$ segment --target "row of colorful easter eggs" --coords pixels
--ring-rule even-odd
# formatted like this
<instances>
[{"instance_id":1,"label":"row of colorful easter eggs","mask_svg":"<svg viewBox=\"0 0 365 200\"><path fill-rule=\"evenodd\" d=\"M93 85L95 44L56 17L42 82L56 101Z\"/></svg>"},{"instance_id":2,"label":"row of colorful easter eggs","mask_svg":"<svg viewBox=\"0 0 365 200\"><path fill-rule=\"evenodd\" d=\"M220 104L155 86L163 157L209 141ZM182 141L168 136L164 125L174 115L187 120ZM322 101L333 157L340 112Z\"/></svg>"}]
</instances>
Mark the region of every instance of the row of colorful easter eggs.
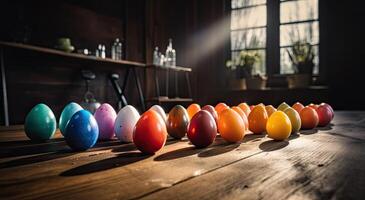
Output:
<instances>
[{"instance_id":1,"label":"row of colorful easter eggs","mask_svg":"<svg viewBox=\"0 0 365 200\"><path fill-rule=\"evenodd\" d=\"M167 133L178 140L187 135L192 144L198 147L206 147L213 143L218 131L222 138L230 142L241 141L248 129L254 133L261 133L266 131L269 137L278 140L286 139L292 132L296 132L301 128L314 128L318 123L319 119L313 127L302 127L301 122L304 124L312 123L312 110L304 112L303 117L294 109L284 103L279 106L277 110L285 110L285 115L283 111L278 111L273 107L260 105L249 107L245 102L231 108L223 103L218 104L215 108L209 105L205 106L201 109L198 104L192 104L186 109L179 105L175 106L169 113L167 118L164 110L160 106L156 105L151 108L141 116L135 108L129 105L120 110L117 116L113 108L108 104L104 104L95 112L94 116L76 103L70 103L64 109L61 114L59 122L59 128L69 146L75 150L85 150L91 147L96 143L97 139L104 140L113 138L115 134L121 141L128 142L134 142L137 148L145 153L154 153L163 147L167 137ZM44 104L37 104L26 117L25 126L25 131L28 137L34 140L46 140L52 137L56 129L56 120L50 108ZM333 117L333 110L328 104L324 104L317 107L317 113L329 113L331 119L321 125L327 125ZM320 110L323 106L325 111L329 110L332 112L324 112ZM296 104L292 107L297 109ZM317 116L327 116L321 114Z\"/></svg>"}]
</instances>

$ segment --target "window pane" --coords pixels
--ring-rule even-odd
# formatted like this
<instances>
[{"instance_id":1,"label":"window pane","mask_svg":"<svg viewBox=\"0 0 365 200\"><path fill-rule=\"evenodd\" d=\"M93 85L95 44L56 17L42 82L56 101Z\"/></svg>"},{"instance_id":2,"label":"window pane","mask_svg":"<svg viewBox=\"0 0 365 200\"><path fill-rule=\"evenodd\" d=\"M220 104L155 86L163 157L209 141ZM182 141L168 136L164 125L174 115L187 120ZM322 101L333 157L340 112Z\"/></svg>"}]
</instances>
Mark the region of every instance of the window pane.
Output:
<instances>
[{"instance_id":1,"label":"window pane","mask_svg":"<svg viewBox=\"0 0 365 200\"><path fill-rule=\"evenodd\" d=\"M232 31L231 34L231 50L237 50L249 48L264 48L266 45L266 28L258 28L256 29L252 29L240 31Z\"/></svg>"},{"instance_id":2,"label":"window pane","mask_svg":"<svg viewBox=\"0 0 365 200\"><path fill-rule=\"evenodd\" d=\"M316 22L302 23L295 24L281 25L280 28L280 46L284 46L291 45L295 42L300 40L303 41L309 42L312 44L318 44L319 42L319 24L317 20Z\"/></svg>"},{"instance_id":3,"label":"window pane","mask_svg":"<svg viewBox=\"0 0 365 200\"><path fill-rule=\"evenodd\" d=\"M266 5L262 5L264 6L259 6L248 8L236 10L232 10L231 13L231 29L233 30L242 28L246 28L262 26L266 26Z\"/></svg>"},{"instance_id":4,"label":"window pane","mask_svg":"<svg viewBox=\"0 0 365 200\"><path fill-rule=\"evenodd\" d=\"M259 53L260 57L260 61L255 63L253 71L253 75L260 74L264 75L265 73L266 75L266 70L265 66L266 60L266 54L265 50L247 50L247 52L255 52ZM232 52L232 60L233 60L238 56L240 52L238 51L236 52Z\"/></svg>"},{"instance_id":5,"label":"window pane","mask_svg":"<svg viewBox=\"0 0 365 200\"><path fill-rule=\"evenodd\" d=\"M281 74L289 74L294 73L293 66L292 62L291 61L287 52L288 50L291 51L291 49L290 47L280 48L281 60L281 71L280 69ZM315 55L314 59L314 63L315 65L313 71L314 74L318 74L319 58L319 49L317 45L312 47Z\"/></svg>"},{"instance_id":6,"label":"window pane","mask_svg":"<svg viewBox=\"0 0 365 200\"><path fill-rule=\"evenodd\" d=\"M231 7L234 8L239 8L244 7L257 5L261 4L265 4L266 2L266 0L232 0L231 3Z\"/></svg>"},{"instance_id":7,"label":"window pane","mask_svg":"<svg viewBox=\"0 0 365 200\"><path fill-rule=\"evenodd\" d=\"M299 0L297 1L290 1L281 3L280 8L280 22L282 23L299 21L306 20L314 19L318 19L318 0Z\"/></svg>"}]
</instances>

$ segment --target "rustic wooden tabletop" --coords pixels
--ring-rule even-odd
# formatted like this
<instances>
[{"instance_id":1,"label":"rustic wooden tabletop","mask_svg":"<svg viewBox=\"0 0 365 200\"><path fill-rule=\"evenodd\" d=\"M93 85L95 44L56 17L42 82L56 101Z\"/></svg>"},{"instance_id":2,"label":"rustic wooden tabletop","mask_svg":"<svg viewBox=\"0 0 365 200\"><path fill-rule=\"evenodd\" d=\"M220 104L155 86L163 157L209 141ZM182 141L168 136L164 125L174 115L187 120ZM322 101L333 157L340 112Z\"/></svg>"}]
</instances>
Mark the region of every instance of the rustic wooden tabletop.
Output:
<instances>
[{"instance_id":1,"label":"rustic wooden tabletop","mask_svg":"<svg viewBox=\"0 0 365 200\"><path fill-rule=\"evenodd\" d=\"M365 199L365 112L337 112L332 126L314 130L304 131L282 142L273 141L263 135L247 135L240 144L227 144L219 136L213 146L203 149L195 149L186 138L181 141L169 139L164 149L153 156L142 155L132 144L125 144L115 141L100 142L93 148L85 152L72 152L58 133L55 139L45 143L33 143L28 140L22 130L0 130L0 199L141 199L296 199Z\"/></svg>"}]
</instances>

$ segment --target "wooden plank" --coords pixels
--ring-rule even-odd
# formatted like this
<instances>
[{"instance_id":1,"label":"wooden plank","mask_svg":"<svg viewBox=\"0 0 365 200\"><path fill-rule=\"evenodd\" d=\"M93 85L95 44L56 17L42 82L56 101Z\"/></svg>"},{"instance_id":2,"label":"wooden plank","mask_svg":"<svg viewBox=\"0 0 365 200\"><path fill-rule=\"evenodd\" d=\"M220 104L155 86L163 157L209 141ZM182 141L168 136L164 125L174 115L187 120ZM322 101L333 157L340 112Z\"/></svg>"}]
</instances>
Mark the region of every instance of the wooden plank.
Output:
<instances>
[{"instance_id":1,"label":"wooden plank","mask_svg":"<svg viewBox=\"0 0 365 200\"><path fill-rule=\"evenodd\" d=\"M51 152L45 155L32 155L34 159L38 159L42 162L38 162L17 166L13 164L17 162L23 162L24 158L20 158L3 163L0 172L7 175L0 178L0 186L4 189L0 191L0 196L16 198L80 198L85 199L93 196L97 196L102 199L119 198L136 198L142 194L152 192L162 188L169 187L182 180L197 176L210 169L219 167L236 159L236 155L232 156L224 156L224 154L234 150L240 145L238 144L232 144L228 145L218 137L216 146L204 150L196 149L189 144L186 140L168 145L159 153L154 156L150 157L143 155L134 149L133 145L129 145L133 149L128 149L126 145L111 147L102 150L90 151L81 153L59 152ZM245 156L260 150L253 147L258 145L252 144L240 148L245 150ZM208 160L203 160L197 154L202 151L206 152L202 156L207 157L211 156ZM21 193L17 192L19 187L23 188ZM105 194L101 198L99 194ZM247 141L252 137L247 137Z\"/></svg>"},{"instance_id":2,"label":"wooden plank","mask_svg":"<svg viewBox=\"0 0 365 200\"><path fill-rule=\"evenodd\" d=\"M151 64L147 64L146 67L148 68L152 68L162 70L168 70L177 71L188 72L192 72L192 68L179 66L167 66L157 65Z\"/></svg>"},{"instance_id":3,"label":"wooden plank","mask_svg":"<svg viewBox=\"0 0 365 200\"><path fill-rule=\"evenodd\" d=\"M169 188L145 195L143 199L363 199L365 195L365 171L363 167L365 164L365 153L364 151L365 139L346 137L339 132L337 136L330 133L337 132L336 128L333 129L316 133L306 131L310 135L303 134L298 138L285 142L275 142L270 140L266 140L259 145L262 152L238 160L232 164L218 169L194 178L183 181ZM278 145L278 148L272 148L274 144ZM362 128L361 134L364 135L364 128Z\"/></svg>"},{"instance_id":4,"label":"wooden plank","mask_svg":"<svg viewBox=\"0 0 365 200\"><path fill-rule=\"evenodd\" d=\"M288 142L274 142L262 136L247 135L241 144L227 144L218 137L215 145L206 149L196 149L185 139L181 142L169 141L167 146L160 152L153 156L148 157L137 152L132 144L121 144L115 141L106 144L81 153L65 152L59 144L49 144L50 151L22 154L0 159L0 173L5 175L0 177L0 197L8 199L16 198L54 198L109 199L113 198L124 199L131 199L143 197L161 199L171 197L183 199L189 198L196 199L211 199L247 197L255 198L260 197L268 198L272 197L289 198L301 197L305 198L328 197L320 196L328 186L330 193L335 189L341 189L336 196L340 197L348 192L350 185L343 182L343 177L351 177L347 180L358 184L352 192L355 196L361 194L361 190L355 190L364 185L364 170L360 168L364 163L364 154L360 149L363 145L363 139L357 135L347 136L343 130L350 130L344 126L337 132L337 124L330 130L322 130L316 133L308 131L299 137L294 137ZM364 119L365 113L354 114L346 113L336 113L335 123L358 121ZM0 143L1 151L11 148ZM357 176L350 176L353 170L357 172ZM308 176L311 183L307 184ZM312 182L317 187L313 189ZM0 133L0 142L3 137ZM345 185L340 188L340 183ZM349 161L345 162L345 156ZM351 151L347 150L350 145Z\"/></svg>"},{"instance_id":5,"label":"wooden plank","mask_svg":"<svg viewBox=\"0 0 365 200\"><path fill-rule=\"evenodd\" d=\"M148 99L145 101L160 102L191 102L194 100L190 98L172 98L160 97L156 97L154 98Z\"/></svg>"}]
</instances>

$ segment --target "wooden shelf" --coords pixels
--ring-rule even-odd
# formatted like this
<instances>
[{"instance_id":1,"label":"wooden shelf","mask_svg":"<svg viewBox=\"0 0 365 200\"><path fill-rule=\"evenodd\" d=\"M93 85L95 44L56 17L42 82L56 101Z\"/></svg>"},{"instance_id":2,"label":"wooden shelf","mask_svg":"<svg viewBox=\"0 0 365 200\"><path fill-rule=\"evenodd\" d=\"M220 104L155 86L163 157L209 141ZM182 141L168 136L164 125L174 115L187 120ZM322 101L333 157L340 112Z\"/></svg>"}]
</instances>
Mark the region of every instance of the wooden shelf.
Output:
<instances>
[{"instance_id":1,"label":"wooden shelf","mask_svg":"<svg viewBox=\"0 0 365 200\"><path fill-rule=\"evenodd\" d=\"M17 43L0 41L0 46L10 48L12 48L31 51L50 55L60 56L66 58L80 59L80 60L97 62L97 63L122 65L132 67L146 67L146 64L138 62L125 60L114 60L110 58L101 58L93 56L89 56L81 54L75 53L68 53L60 50L42 47L32 45Z\"/></svg>"},{"instance_id":2,"label":"wooden shelf","mask_svg":"<svg viewBox=\"0 0 365 200\"><path fill-rule=\"evenodd\" d=\"M236 88L228 89L230 91L243 91L241 92L250 91L288 91L286 90L295 91L300 91L317 90L328 90L328 86L310 86L307 88L297 88L279 87L268 87L261 89L238 89ZM228 90L226 89L222 89L225 91Z\"/></svg>"},{"instance_id":3,"label":"wooden shelf","mask_svg":"<svg viewBox=\"0 0 365 200\"><path fill-rule=\"evenodd\" d=\"M168 70L177 71L192 72L192 68L187 67L175 66L167 66L157 65L151 64L147 64L146 67L149 68L153 68L161 70Z\"/></svg>"},{"instance_id":4,"label":"wooden shelf","mask_svg":"<svg viewBox=\"0 0 365 200\"><path fill-rule=\"evenodd\" d=\"M148 99L145 101L152 102L168 102L166 103L171 102L191 102L194 100L191 98L172 98L160 97L156 97L154 98Z\"/></svg>"}]
</instances>

